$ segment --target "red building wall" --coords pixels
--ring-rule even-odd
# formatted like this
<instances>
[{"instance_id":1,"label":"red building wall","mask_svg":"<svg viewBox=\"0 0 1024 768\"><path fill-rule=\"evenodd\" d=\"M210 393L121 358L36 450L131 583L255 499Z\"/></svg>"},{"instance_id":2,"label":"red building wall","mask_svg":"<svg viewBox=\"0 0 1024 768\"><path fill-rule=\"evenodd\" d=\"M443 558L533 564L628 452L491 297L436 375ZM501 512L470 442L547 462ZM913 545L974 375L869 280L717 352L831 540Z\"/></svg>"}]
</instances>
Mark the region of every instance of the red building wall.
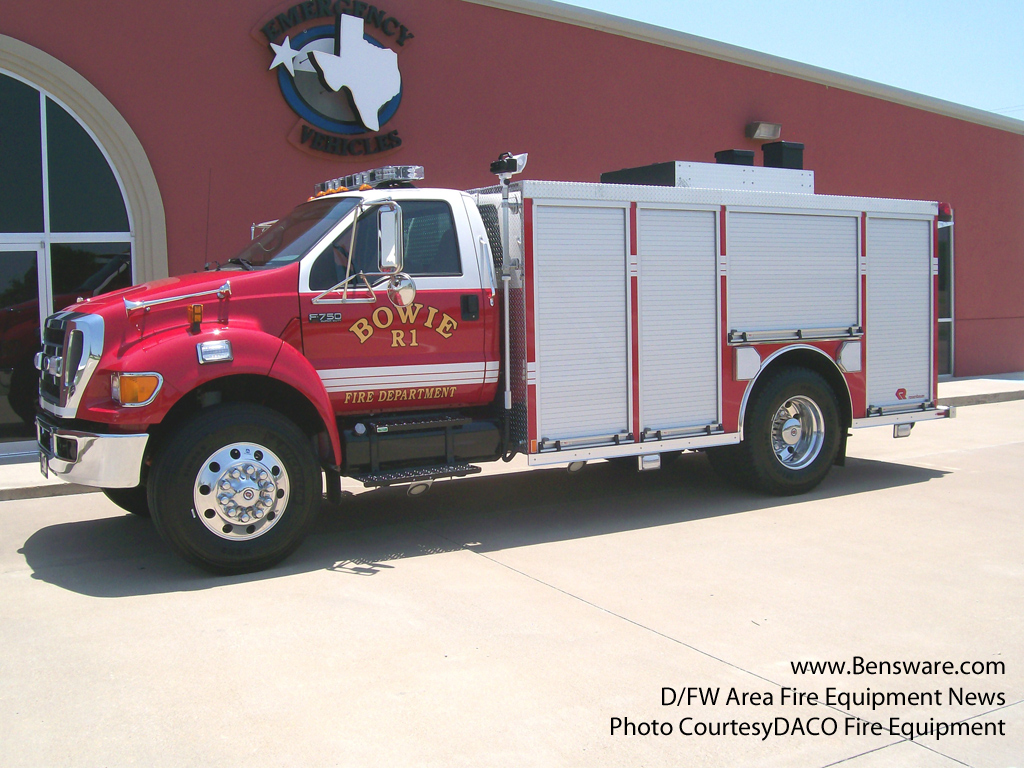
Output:
<instances>
[{"instance_id":1,"label":"red building wall","mask_svg":"<svg viewBox=\"0 0 1024 768\"><path fill-rule=\"evenodd\" d=\"M353 160L301 151L286 139L300 120L281 97L269 47L249 32L290 5L258 0L151 3L117 0L64 5L56 14L23 0L6 4L0 31L41 49L77 70L107 97L131 125L149 155L166 208L170 273L198 270L207 260L228 258L248 240L250 222L274 218L307 197L316 181L388 162L423 164L430 184L463 188L492 184L487 164L503 150L530 151L530 178L596 181L602 171L666 160L712 161L715 150L758 147L743 137L744 124L755 118L783 123L783 139L805 142L804 167L814 170L818 193L945 200L956 212L956 374L962 376L1024 369L1024 136L765 71L571 25L453 0L388 0L386 8L416 36L398 50L404 90L400 108L385 130L398 129L404 144L392 153Z\"/></svg>"}]
</instances>

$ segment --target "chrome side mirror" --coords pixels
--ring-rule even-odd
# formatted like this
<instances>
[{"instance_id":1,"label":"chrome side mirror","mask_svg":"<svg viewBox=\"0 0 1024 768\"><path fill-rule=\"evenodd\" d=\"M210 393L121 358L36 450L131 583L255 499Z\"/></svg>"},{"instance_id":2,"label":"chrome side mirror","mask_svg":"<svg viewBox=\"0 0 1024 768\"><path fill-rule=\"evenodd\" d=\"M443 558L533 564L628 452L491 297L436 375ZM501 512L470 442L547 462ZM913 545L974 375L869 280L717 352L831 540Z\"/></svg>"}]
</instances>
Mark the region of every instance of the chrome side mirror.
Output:
<instances>
[{"instance_id":1,"label":"chrome side mirror","mask_svg":"<svg viewBox=\"0 0 1024 768\"><path fill-rule=\"evenodd\" d=\"M378 209L379 255L378 269L381 273L394 275L403 271L403 228L401 207L392 200L381 204Z\"/></svg>"},{"instance_id":2,"label":"chrome side mirror","mask_svg":"<svg viewBox=\"0 0 1024 768\"><path fill-rule=\"evenodd\" d=\"M412 278L408 275L404 273L399 273L392 276L388 284L387 291L388 297L392 304L397 307L405 307L409 306L414 302L416 294L416 287Z\"/></svg>"}]
</instances>

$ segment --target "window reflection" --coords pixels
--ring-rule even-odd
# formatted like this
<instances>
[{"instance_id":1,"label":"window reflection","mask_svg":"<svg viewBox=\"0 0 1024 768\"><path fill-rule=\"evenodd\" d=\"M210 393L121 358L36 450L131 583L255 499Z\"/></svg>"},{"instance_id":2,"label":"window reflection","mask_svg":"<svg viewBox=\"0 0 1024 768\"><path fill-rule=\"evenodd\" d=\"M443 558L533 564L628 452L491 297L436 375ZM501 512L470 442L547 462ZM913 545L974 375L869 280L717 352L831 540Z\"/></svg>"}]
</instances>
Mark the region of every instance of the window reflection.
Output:
<instances>
[{"instance_id":1,"label":"window reflection","mask_svg":"<svg viewBox=\"0 0 1024 768\"><path fill-rule=\"evenodd\" d=\"M33 359L40 346L37 259L36 251L0 251L0 439L29 439L35 434L33 425L37 395L38 379Z\"/></svg>"},{"instance_id":2,"label":"window reflection","mask_svg":"<svg viewBox=\"0 0 1024 768\"><path fill-rule=\"evenodd\" d=\"M47 99L46 112L50 214L51 230L55 232L127 232L129 228L127 212L116 178L100 149L78 121L52 100Z\"/></svg>"},{"instance_id":3,"label":"window reflection","mask_svg":"<svg viewBox=\"0 0 1024 768\"><path fill-rule=\"evenodd\" d=\"M51 245L52 291L54 312L77 302L78 298L87 298L128 287L132 284L131 271L131 243L95 243L55 244Z\"/></svg>"}]
</instances>

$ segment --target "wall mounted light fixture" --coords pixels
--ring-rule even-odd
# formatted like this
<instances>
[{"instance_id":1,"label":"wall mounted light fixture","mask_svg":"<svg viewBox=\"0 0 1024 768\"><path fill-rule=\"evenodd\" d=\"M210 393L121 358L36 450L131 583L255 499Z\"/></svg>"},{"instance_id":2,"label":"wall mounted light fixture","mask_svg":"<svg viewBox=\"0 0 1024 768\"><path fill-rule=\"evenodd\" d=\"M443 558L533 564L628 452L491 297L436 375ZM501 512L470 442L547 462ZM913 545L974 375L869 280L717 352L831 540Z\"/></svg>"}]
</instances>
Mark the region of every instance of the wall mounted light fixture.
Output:
<instances>
[{"instance_id":1,"label":"wall mounted light fixture","mask_svg":"<svg viewBox=\"0 0 1024 768\"><path fill-rule=\"evenodd\" d=\"M745 133L747 138L759 141L773 141L778 140L781 136L781 124L765 122L766 121L754 121L746 125Z\"/></svg>"}]
</instances>

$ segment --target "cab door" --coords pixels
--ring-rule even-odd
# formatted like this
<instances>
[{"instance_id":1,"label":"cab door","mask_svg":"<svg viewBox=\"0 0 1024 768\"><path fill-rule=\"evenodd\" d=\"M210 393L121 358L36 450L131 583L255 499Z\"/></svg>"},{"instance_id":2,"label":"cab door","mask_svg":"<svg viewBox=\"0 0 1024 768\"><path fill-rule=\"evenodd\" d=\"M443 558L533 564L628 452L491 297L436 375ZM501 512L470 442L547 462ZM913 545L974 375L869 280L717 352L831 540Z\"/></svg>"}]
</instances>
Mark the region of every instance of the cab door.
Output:
<instances>
[{"instance_id":1,"label":"cab door","mask_svg":"<svg viewBox=\"0 0 1024 768\"><path fill-rule=\"evenodd\" d=\"M379 233L376 208L370 207L357 223L354 243L350 226L318 253L308 257L300 276L300 303L305 355L316 368L338 414L438 409L478 405L493 398L499 363L485 359L487 314L474 245L461 199L431 199L399 200L403 213L404 271L413 277L417 290L413 305L396 308L387 298L385 277L378 272ZM345 277L345 259L351 259L351 274L363 273L370 285L380 285L370 292L361 276L351 281L347 301L337 292L320 295Z\"/></svg>"}]
</instances>

